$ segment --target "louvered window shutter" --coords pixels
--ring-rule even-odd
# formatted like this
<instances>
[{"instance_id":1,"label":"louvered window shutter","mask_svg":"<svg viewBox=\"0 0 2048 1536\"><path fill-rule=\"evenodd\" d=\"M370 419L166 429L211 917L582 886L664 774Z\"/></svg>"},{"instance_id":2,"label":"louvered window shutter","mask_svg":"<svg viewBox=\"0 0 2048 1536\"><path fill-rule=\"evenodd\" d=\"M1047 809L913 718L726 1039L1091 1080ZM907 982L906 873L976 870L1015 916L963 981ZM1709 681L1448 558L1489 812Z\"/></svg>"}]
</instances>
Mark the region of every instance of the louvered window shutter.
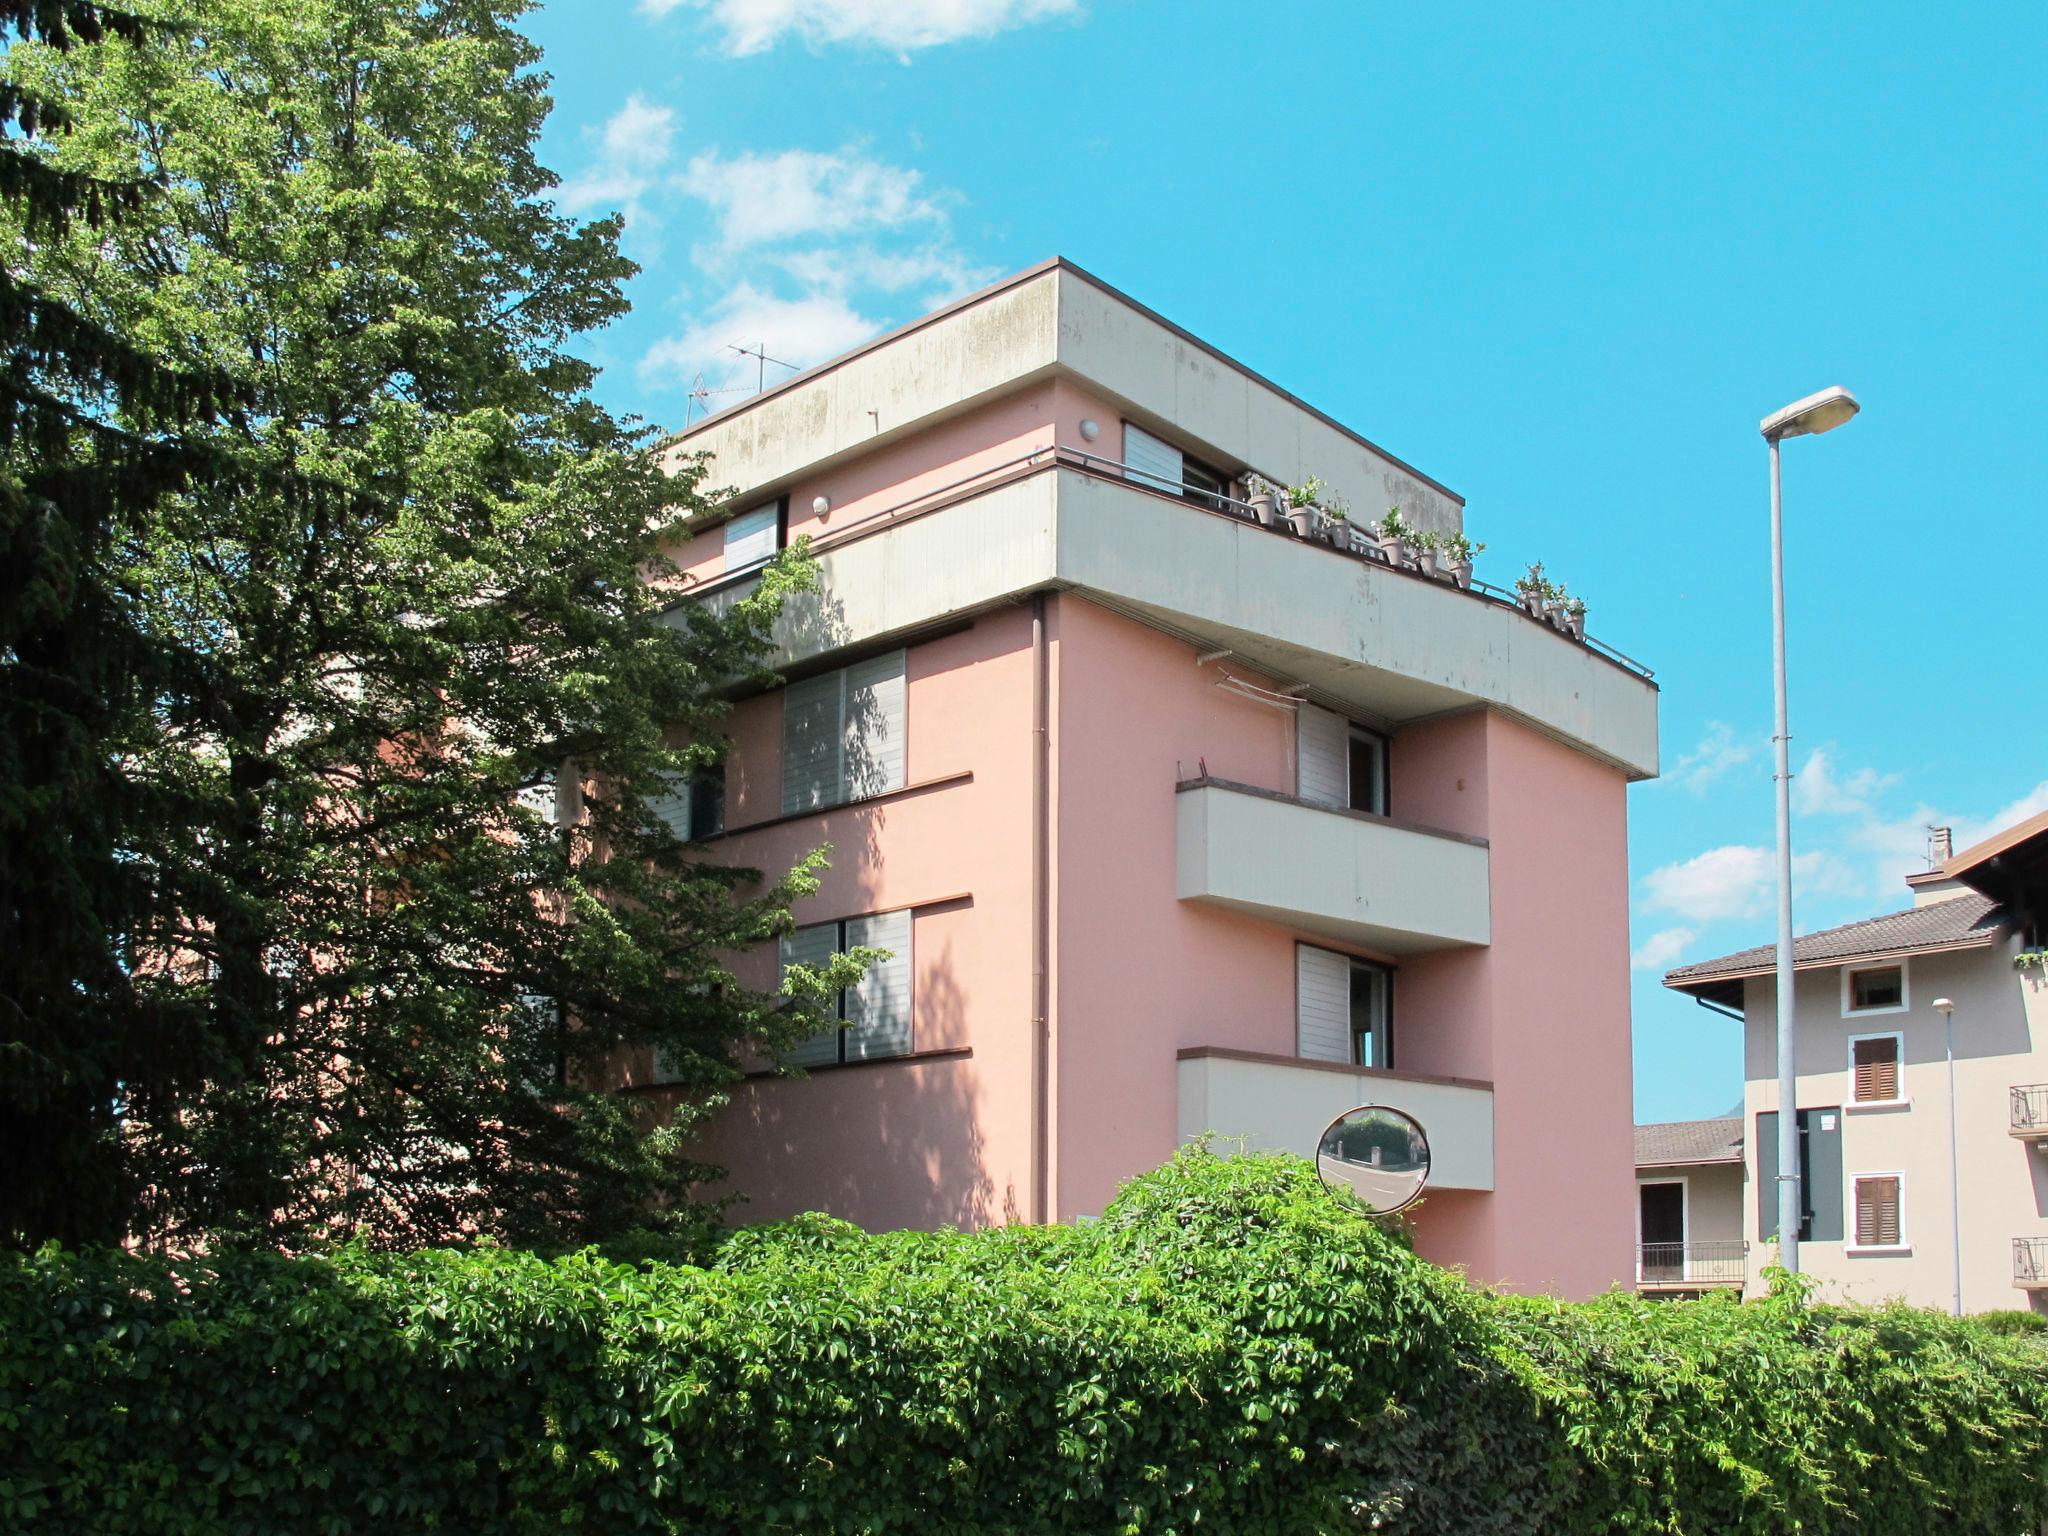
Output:
<instances>
[{"instance_id":1,"label":"louvered window shutter","mask_svg":"<svg viewBox=\"0 0 2048 1536\"><path fill-rule=\"evenodd\" d=\"M784 690L782 740L782 812L787 816L838 802L842 760L842 673L834 672L792 684Z\"/></svg>"},{"instance_id":2,"label":"louvered window shutter","mask_svg":"<svg viewBox=\"0 0 2048 1536\"><path fill-rule=\"evenodd\" d=\"M852 666L845 671L846 710L844 723L843 778L839 800L860 799L902 788L905 781L904 703L906 652L898 651Z\"/></svg>"},{"instance_id":3,"label":"louvered window shutter","mask_svg":"<svg viewBox=\"0 0 2048 1536\"><path fill-rule=\"evenodd\" d=\"M737 515L725 524L723 570L729 573L765 562L777 552L780 520L778 504L772 504Z\"/></svg>"},{"instance_id":4,"label":"louvered window shutter","mask_svg":"<svg viewBox=\"0 0 2048 1536\"><path fill-rule=\"evenodd\" d=\"M1900 1215L1900 1180L1896 1177L1859 1178L1856 1184L1856 1228L1858 1245L1868 1247L1898 1246L1901 1242Z\"/></svg>"},{"instance_id":5,"label":"louvered window shutter","mask_svg":"<svg viewBox=\"0 0 2048 1536\"><path fill-rule=\"evenodd\" d=\"M1307 1059L1351 1063L1353 1059L1349 961L1340 954L1307 945L1297 945L1297 1055Z\"/></svg>"},{"instance_id":6,"label":"louvered window shutter","mask_svg":"<svg viewBox=\"0 0 2048 1536\"><path fill-rule=\"evenodd\" d=\"M661 792L649 798L649 805L655 816L663 822L676 837L687 841L690 836L691 787L686 775L665 775Z\"/></svg>"},{"instance_id":7,"label":"louvered window shutter","mask_svg":"<svg viewBox=\"0 0 2048 1536\"><path fill-rule=\"evenodd\" d=\"M835 922L800 928L782 937L779 944L779 979L793 963L816 967L826 964L839 949L839 925ZM804 1041L785 1054L783 1060L789 1064L806 1067L833 1064L840 1060L840 1032L836 1027Z\"/></svg>"},{"instance_id":8,"label":"louvered window shutter","mask_svg":"<svg viewBox=\"0 0 2048 1536\"><path fill-rule=\"evenodd\" d=\"M1897 1038L1886 1036L1860 1040L1854 1044L1854 1094L1856 1103L1894 1102L1900 1095L1898 1045Z\"/></svg>"},{"instance_id":9,"label":"louvered window shutter","mask_svg":"<svg viewBox=\"0 0 2048 1536\"><path fill-rule=\"evenodd\" d=\"M1349 725L1340 715L1305 703L1297 710L1297 792L1300 798L1318 804L1341 808L1348 804L1349 780L1348 765Z\"/></svg>"},{"instance_id":10,"label":"louvered window shutter","mask_svg":"<svg viewBox=\"0 0 2048 1536\"><path fill-rule=\"evenodd\" d=\"M846 924L846 949L871 946L891 951L888 958L874 962L861 982L846 993L846 1060L907 1055L912 1047L912 923L910 910L902 910L849 920Z\"/></svg>"},{"instance_id":11,"label":"louvered window shutter","mask_svg":"<svg viewBox=\"0 0 2048 1536\"><path fill-rule=\"evenodd\" d=\"M1130 479L1151 488L1183 495L1184 457L1179 448L1127 422L1124 427L1124 461L1131 472Z\"/></svg>"}]
</instances>

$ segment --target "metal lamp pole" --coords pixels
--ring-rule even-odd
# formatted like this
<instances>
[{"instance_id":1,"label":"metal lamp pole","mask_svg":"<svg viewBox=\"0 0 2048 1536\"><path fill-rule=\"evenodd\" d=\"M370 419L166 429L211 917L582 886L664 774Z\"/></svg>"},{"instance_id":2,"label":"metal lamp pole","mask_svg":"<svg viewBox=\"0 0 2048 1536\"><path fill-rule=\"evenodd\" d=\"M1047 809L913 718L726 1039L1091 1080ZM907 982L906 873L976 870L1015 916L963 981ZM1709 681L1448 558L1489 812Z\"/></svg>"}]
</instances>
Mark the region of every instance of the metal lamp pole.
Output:
<instances>
[{"instance_id":1,"label":"metal lamp pole","mask_svg":"<svg viewBox=\"0 0 2048 1536\"><path fill-rule=\"evenodd\" d=\"M1778 922L1776 961L1776 1048L1778 1075L1778 1233L1780 1264L1789 1272L1798 1273L1802 1206L1796 1071L1789 744L1780 444L1785 437L1823 433L1851 418L1860 407L1852 395L1838 385L1797 401L1763 420L1760 429L1769 446L1771 485L1771 551L1773 608L1774 732Z\"/></svg>"},{"instance_id":2,"label":"metal lamp pole","mask_svg":"<svg viewBox=\"0 0 2048 1536\"><path fill-rule=\"evenodd\" d=\"M1959 1195L1959 1163L1957 1145L1955 1062L1953 1027L1953 1001L1946 997L1935 998L1932 1007L1944 1017L1948 1083L1950 1151L1953 1283L1953 1310L1955 1316L1961 1317L1962 1270Z\"/></svg>"}]
</instances>

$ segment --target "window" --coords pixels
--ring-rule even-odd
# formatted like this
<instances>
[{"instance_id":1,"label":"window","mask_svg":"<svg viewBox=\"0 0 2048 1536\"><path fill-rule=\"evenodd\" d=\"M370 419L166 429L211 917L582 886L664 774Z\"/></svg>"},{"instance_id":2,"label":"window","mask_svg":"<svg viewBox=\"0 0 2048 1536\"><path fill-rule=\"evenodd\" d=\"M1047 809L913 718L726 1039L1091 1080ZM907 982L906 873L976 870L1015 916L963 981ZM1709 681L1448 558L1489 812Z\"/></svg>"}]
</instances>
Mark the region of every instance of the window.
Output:
<instances>
[{"instance_id":1,"label":"window","mask_svg":"<svg viewBox=\"0 0 2048 1536\"><path fill-rule=\"evenodd\" d=\"M1207 465L1184 457L1182 475L1190 500L1219 511L1227 510L1225 498L1229 495L1229 484L1227 477Z\"/></svg>"},{"instance_id":2,"label":"window","mask_svg":"<svg viewBox=\"0 0 2048 1536\"><path fill-rule=\"evenodd\" d=\"M1184 456L1178 447L1125 421L1123 456L1131 481L1148 488L1181 495L1184 475Z\"/></svg>"},{"instance_id":3,"label":"window","mask_svg":"<svg viewBox=\"0 0 2048 1536\"><path fill-rule=\"evenodd\" d=\"M1894 1104L1902 1101L1901 1063L1902 1059L1902 1034L1894 1033L1851 1037L1849 1044L1853 1102L1857 1104Z\"/></svg>"},{"instance_id":4,"label":"window","mask_svg":"<svg viewBox=\"0 0 2048 1536\"><path fill-rule=\"evenodd\" d=\"M1385 738L1328 710L1304 703L1297 713L1297 794L1312 803L1385 815L1388 802Z\"/></svg>"},{"instance_id":5,"label":"window","mask_svg":"<svg viewBox=\"0 0 2048 1536\"><path fill-rule=\"evenodd\" d=\"M780 503L772 503L737 515L725 523L723 570L730 573L763 563L772 558L780 546L781 516Z\"/></svg>"},{"instance_id":6,"label":"window","mask_svg":"<svg viewBox=\"0 0 2048 1536\"><path fill-rule=\"evenodd\" d=\"M527 1092L541 1097L562 1086L564 1078L560 1039L564 1024L561 1006L555 998L543 994L527 993L517 995L512 1009L507 1046L518 1084Z\"/></svg>"},{"instance_id":7,"label":"window","mask_svg":"<svg viewBox=\"0 0 2048 1536\"><path fill-rule=\"evenodd\" d=\"M1908 1000L1906 967L1903 961L1890 964L1845 968L1843 972L1843 1015L1906 1011Z\"/></svg>"},{"instance_id":8,"label":"window","mask_svg":"<svg viewBox=\"0 0 2048 1536\"><path fill-rule=\"evenodd\" d=\"M1903 1226L1903 1176L1895 1173L1858 1175L1854 1181L1855 1247L1870 1249L1900 1248L1905 1246Z\"/></svg>"},{"instance_id":9,"label":"window","mask_svg":"<svg viewBox=\"0 0 2048 1536\"><path fill-rule=\"evenodd\" d=\"M900 650L793 684L785 690L782 735L782 813L789 816L889 792L904 787L905 653Z\"/></svg>"},{"instance_id":10,"label":"window","mask_svg":"<svg viewBox=\"0 0 2048 1536\"><path fill-rule=\"evenodd\" d=\"M701 842L724 832L725 780L723 766L701 769L687 778L675 780L670 791L652 798L652 809L677 837L689 842Z\"/></svg>"},{"instance_id":11,"label":"window","mask_svg":"<svg viewBox=\"0 0 2048 1536\"><path fill-rule=\"evenodd\" d=\"M1391 1066L1391 974L1386 968L1336 952L1305 944L1297 945L1297 1054L1305 1058L1381 1068Z\"/></svg>"},{"instance_id":12,"label":"window","mask_svg":"<svg viewBox=\"0 0 2048 1536\"><path fill-rule=\"evenodd\" d=\"M787 1064L812 1067L907 1055L912 1047L911 990L912 913L907 909L799 928L780 941L779 961L784 971L792 964L823 965L835 954L867 946L887 950L888 956L873 963L859 985L839 991L834 1004L841 1026L803 1042L785 1056Z\"/></svg>"}]
</instances>

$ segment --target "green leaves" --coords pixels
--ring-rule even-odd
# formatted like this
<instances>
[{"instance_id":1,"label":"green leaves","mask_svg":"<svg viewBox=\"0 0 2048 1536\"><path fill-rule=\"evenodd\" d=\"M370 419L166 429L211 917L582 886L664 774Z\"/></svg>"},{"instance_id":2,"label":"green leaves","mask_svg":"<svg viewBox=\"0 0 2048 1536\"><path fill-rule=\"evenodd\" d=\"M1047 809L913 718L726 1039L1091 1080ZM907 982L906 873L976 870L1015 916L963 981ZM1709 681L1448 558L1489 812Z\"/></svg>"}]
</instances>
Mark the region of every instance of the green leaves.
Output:
<instances>
[{"instance_id":1,"label":"green leaves","mask_svg":"<svg viewBox=\"0 0 2048 1536\"><path fill-rule=\"evenodd\" d=\"M1394 1232L1327 1199L1304 1161L1188 1154L1127 1188L1097 1222L1064 1228L869 1235L820 1216L731 1234L706 1265L580 1253L552 1260L493 1246L392 1255L354 1246L326 1260L243 1254L173 1263L50 1248L0 1265L0 1506L21 1529L113 1534L411 1529L859 1532L1530 1532L2023 1531L2048 1514L2048 1357L2039 1344L1923 1312L1815 1308L1794 1298L1654 1304L1619 1295L1583 1305L1485 1295L1416 1259Z\"/></svg>"}]
</instances>

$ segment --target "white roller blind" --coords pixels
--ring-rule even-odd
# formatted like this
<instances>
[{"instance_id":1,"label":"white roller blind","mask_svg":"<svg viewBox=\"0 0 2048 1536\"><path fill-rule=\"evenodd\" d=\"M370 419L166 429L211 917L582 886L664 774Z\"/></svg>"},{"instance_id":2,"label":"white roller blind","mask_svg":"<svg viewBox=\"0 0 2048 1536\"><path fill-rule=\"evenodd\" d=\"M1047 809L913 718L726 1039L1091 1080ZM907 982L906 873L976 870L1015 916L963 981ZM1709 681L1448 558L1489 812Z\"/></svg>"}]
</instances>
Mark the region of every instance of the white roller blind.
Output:
<instances>
[{"instance_id":1,"label":"white roller blind","mask_svg":"<svg viewBox=\"0 0 2048 1536\"><path fill-rule=\"evenodd\" d=\"M1297 945L1297 1054L1306 1059L1351 1063L1350 961L1340 954L1306 945Z\"/></svg>"},{"instance_id":2,"label":"white roller blind","mask_svg":"<svg viewBox=\"0 0 2048 1536\"><path fill-rule=\"evenodd\" d=\"M784 694L782 812L787 815L890 792L905 784L905 653L900 650L789 686Z\"/></svg>"},{"instance_id":3,"label":"white roller blind","mask_svg":"<svg viewBox=\"0 0 2048 1536\"><path fill-rule=\"evenodd\" d=\"M677 838L687 840L690 832L691 808L691 788L688 778L682 775L662 775L662 792L649 797L649 805L656 817L662 821Z\"/></svg>"},{"instance_id":4,"label":"white roller blind","mask_svg":"<svg viewBox=\"0 0 2048 1536\"><path fill-rule=\"evenodd\" d=\"M778 984L793 963L816 968L827 963L838 950L839 925L835 922L796 929L779 940ZM804 1041L785 1054L783 1059L790 1064L807 1067L838 1063L839 1058L838 1029L832 1028Z\"/></svg>"},{"instance_id":5,"label":"white roller blind","mask_svg":"<svg viewBox=\"0 0 2048 1536\"><path fill-rule=\"evenodd\" d=\"M846 993L846 1057L848 1061L908 1054L911 1048L912 923L910 910L902 910L849 920L846 924L846 949L873 946L891 951L890 957L873 964L860 984Z\"/></svg>"},{"instance_id":6,"label":"white roller blind","mask_svg":"<svg viewBox=\"0 0 2048 1536\"><path fill-rule=\"evenodd\" d=\"M778 551L779 507L773 503L735 516L725 526L723 570L731 573L770 559Z\"/></svg>"},{"instance_id":7,"label":"white roller blind","mask_svg":"<svg viewBox=\"0 0 2048 1536\"><path fill-rule=\"evenodd\" d=\"M1348 761L1349 725L1340 715L1305 703L1297 710L1297 794L1304 800L1343 809L1349 802Z\"/></svg>"},{"instance_id":8,"label":"white roller blind","mask_svg":"<svg viewBox=\"0 0 2048 1536\"><path fill-rule=\"evenodd\" d=\"M1126 421L1124 425L1124 461L1131 471L1130 478L1142 484L1177 494L1183 494L1184 457L1180 449Z\"/></svg>"}]
</instances>

